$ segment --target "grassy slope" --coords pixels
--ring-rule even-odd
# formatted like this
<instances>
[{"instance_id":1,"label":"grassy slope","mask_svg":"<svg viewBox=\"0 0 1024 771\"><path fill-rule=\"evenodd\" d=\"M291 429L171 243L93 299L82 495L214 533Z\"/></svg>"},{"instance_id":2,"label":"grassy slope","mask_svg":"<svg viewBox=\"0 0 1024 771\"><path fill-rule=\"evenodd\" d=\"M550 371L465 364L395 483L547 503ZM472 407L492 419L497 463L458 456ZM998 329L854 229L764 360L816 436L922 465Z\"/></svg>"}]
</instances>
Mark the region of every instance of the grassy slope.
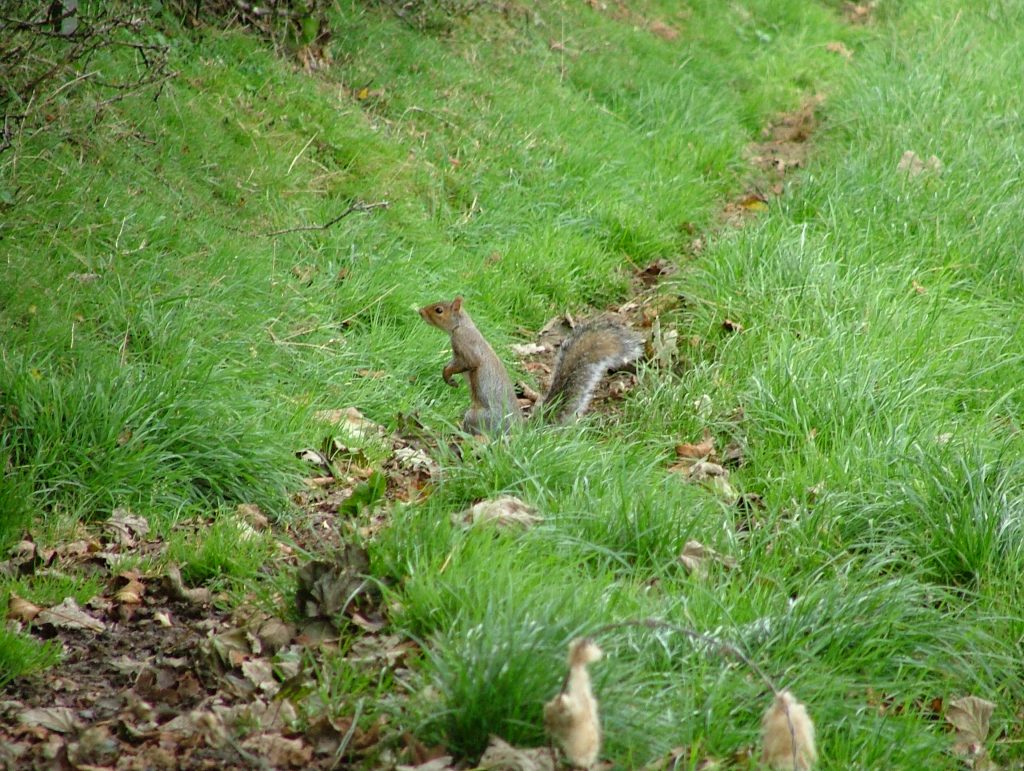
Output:
<instances>
[{"instance_id":1,"label":"grassy slope","mask_svg":"<svg viewBox=\"0 0 1024 771\"><path fill-rule=\"evenodd\" d=\"M719 3L643 3L627 22L576 4L540 6L538 15L479 15L445 39L415 33L389 18L346 4L335 20L335 66L318 79L292 72L255 41L234 33L174 38L181 76L156 104L126 104L104 112L98 126L40 135L1 159L0 180L19 195L0 232L10 280L0 287L1 385L7 405L1 451L15 465L0 494L5 510L57 524L129 504L163 523L223 503L253 500L285 514L291 450L318 441L311 410L353 404L386 424L413 410L437 430L457 417L466 395L439 384L444 341L410 312L417 304L460 291L497 345L560 310L600 306L625 296L630 265L680 254L743 175L742 149L773 112L797 105L801 93L829 86L828 121L813 168L755 227L720 235L679 277L682 337L700 336L683 375L645 372L621 419L522 433L445 468L445 481L424 505L402 510L374 550L376 570L400 580L401 625L431 644L421 674L436 685L400 719L460 752L476 753L491 731L519 741L540 739L539 707L559 678L565 641L605 620L651 614L733 638L812 707L828 767L941 765L946 738L917 714L918 702L971 692L998 702L997 731L1019 707L1021 487L1017 377L1024 340L1011 305L1020 292L1016 94L1006 91L1004 72L1019 71L1021 19L1005 4L956 15L937 2L909 2L874 30L845 29L831 5L762 1L722 10ZM596 669L611 758L630 766L684 743L721 757L753 742L765 696L748 674L669 636L635 633L606 640L611 656ZM742 438L749 460L733 481L767 501L751 531L708 493L666 477L662 468L675 441L696 439L708 422L720 438ZM518 494L541 507L547 524L518 540L452 532L449 512L497 491ZM739 557L741 570L700 583L684 576L674 557L689 537ZM259 237L254 233L331 219L353 198L392 201L389 211L353 215L325 233ZM907 179L894 172L904 149L942 158L944 174ZM883 719L869 702L869 688L907 709ZM653 18L679 27L681 38L667 42L643 28ZM851 67L823 47L835 38L857 50ZM712 396L711 420L698 416L692 401L703 392ZM726 315L746 325L740 336L718 331ZM78 101L63 105L71 125L82 120ZM69 273L100 274L80 284Z\"/></svg>"}]
</instances>

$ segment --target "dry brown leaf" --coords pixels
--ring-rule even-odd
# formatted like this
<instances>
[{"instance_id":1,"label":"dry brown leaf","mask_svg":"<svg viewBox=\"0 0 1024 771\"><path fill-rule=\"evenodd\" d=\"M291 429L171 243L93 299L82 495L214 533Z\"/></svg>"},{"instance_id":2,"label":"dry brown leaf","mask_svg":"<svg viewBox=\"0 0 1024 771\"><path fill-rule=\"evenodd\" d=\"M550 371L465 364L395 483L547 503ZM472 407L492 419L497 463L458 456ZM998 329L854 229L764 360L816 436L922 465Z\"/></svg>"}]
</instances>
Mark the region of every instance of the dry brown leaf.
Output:
<instances>
[{"instance_id":1,"label":"dry brown leaf","mask_svg":"<svg viewBox=\"0 0 1024 771\"><path fill-rule=\"evenodd\" d=\"M527 343L523 344L513 344L509 346L511 351L517 356L522 357L544 353L549 350L547 346L533 343Z\"/></svg>"},{"instance_id":2,"label":"dry brown leaf","mask_svg":"<svg viewBox=\"0 0 1024 771\"><path fill-rule=\"evenodd\" d=\"M274 675L272 666L269 660L261 658L250 658L241 663L240 668L244 676L267 697L273 697L278 691L280 686Z\"/></svg>"},{"instance_id":3,"label":"dry brown leaf","mask_svg":"<svg viewBox=\"0 0 1024 771\"><path fill-rule=\"evenodd\" d=\"M668 41L675 41L680 35L679 30L664 22L655 19L649 26L650 31L656 36Z\"/></svg>"},{"instance_id":4,"label":"dry brown leaf","mask_svg":"<svg viewBox=\"0 0 1024 771\"><path fill-rule=\"evenodd\" d=\"M840 41L833 41L825 44L825 49L829 52L838 54L847 60L851 60L853 56L853 52L849 49Z\"/></svg>"},{"instance_id":5,"label":"dry brown leaf","mask_svg":"<svg viewBox=\"0 0 1024 771\"><path fill-rule=\"evenodd\" d=\"M711 397L707 394L704 394L692 403L696 413L700 418L705 419L705 420L711 416L713 409L713 405Z\"/></svg>"},{"instance_id":6,"label":"dry brown leaf","mask_svg":"<svg viewBox=\"0 0 1024 771\"><path fill-rule=\"evenodd\" d=\"M722 322L722 326L725 331L732 333L738 333L744 331L744 325L729 318L727 318Z\"/></svg>"},{"instance_id":7,"label":"dry brown leaf","mask_svg":"<svg viewBox=\"0 0 1024 771\"><path fill-rule=\"evenodd\" d=\"M552 755L547 747L531 748L516 748L496 736L491 736L489 744L478 764L478 768L487 771L555 771Z\"/></svg>"},{"instance_id":8,"label":"dry brown leaf","mask_svg":"<svg viewBox=\"0 0 1024 771\"><path fill-rule=\"evenodd\" d=\"M273 767L282 768L307 768L312 760L312 748L301 739L289 739L277 733L265 733L248 736L242 743L243 748L259 758L263 758Z\"/></svg>"},{"instance_id":9,"label":"dry brown leaf","mask_svg":"<svg viewBox=\"0 0 1024 771\"><path fill-rule=\"evenodd\" d=\"M662 329L660 316L653 320L651 327L651 334L647 342L648 358L663 368L671 368L678 353L678 332L675 328Z\"/></svg>"},{"instance_id":10,"label":"dry brown leaf","mask_svg":"<svg viewBox=\"0 0 1024 771\"><path fill-rule=\"evenodd\" d=\"M478 502L463 512L453 515L454 522L468 527L491 524L500 529L515 529L526 530L544 521L533 507L513 496L502 496L498 498Z\"/></svg>"},{"instance_id":11,"label":"dry brown leaf","mask_svg":"<svg viewBox=\"0 0 1024 771\"><path fill-rule=\"evenodd\" d=\"M991 716L995 708L995 703L973 696L968 696L948 702L945 719L955 728L955 741L953 747L954 752L960 755L978 757L986 755L985 743L989 732Z\"/></svg>"},{"instance_id":12,"label":"dry brown leaf","mask_svg":"<svg viewBox=\"0 0 1024 771\"><path fill-rule=\"evenodd\" d=\"M115 577L114 582L115 593L114 600L119 603L134 605L140 604L145 591L145 587L141 580L141 574L135 570L121 572Z\"/></svg>"},{"instance_id":13,"label":"dry brown leaf","mask_svg":"<svg viewBox=\"0 0 1024 771\"><path fill-rule=\"evenodd\" d=\"M265 651L272 655L287 645L295 635L295 627L283 621L277 617L272 616L262 621L258 626L256 633Z\"/></svg>"},{"instance_id":14,"label":"dry brown leaf","mask_svg":"<svg viewBox=\"0 0 1024 771\"><path fill-rule=\"evenodd\" d=\"M104 529L112 534L117 543L123 546L131 547L135 545L149 533L150 529L148 521L144 517L132 514L128 509L117 507L104 525Z\"/></svg>"},{"instance_id":15,"label":"dry brown leaf","mask_svg":"<svg viewBox=\"0 0 1024 771\"><path fill-rule=\"evenodd\" d=\"M254 530L263 531L270 528L270 523L268 518L262 511L258 505L250 503L245 503L237 505L235 513L237 517L251 526Z\"/></svg>"},{"instance_id":16,"label":"dry brown leaf","mask_svg":"<svg viewBox=\"0 0 1024 771\"><path fill-rule=\"evenodd\" d=\"M911 150L907 150L903 154L897 164L897 171L905 174L909 177L916 177L926 172L929 172L937 175L942 173L943 168L943 164L935 155L931 155L927 160L924 160Z\"/></svg>"},{"instance_id":17,"label":"dry brown leaf","mask_svg":"<svg viewBox=\"0 0 1024 771\"><path fill-rule=\"evenodd\" d=\"M41 611L40 607L11 592L8 601L8 618L19 622L26 623L33 621Z\"/></svg>"},{"instance_id":18,"label":"dry brown leaf","mask_svg":"<svg viewBox=\"0 0 1024 771\"><path fill-rule=\"evenodd\" d=\"M805 707L787 691L783 691L775 696L773 703L765 713L762 723L762 751L761 762L774 769L790 769L794 771L805 771L811 768L818 758L815 743L815 729Z\"/></svg>"},{"instance_id":19,"label":"dry brown leaf","mask_svg":"<svg viewBox=\"0 0 1024 771\"><path fill-rule=\"evenodd\" d=\"M708 563L717 562L730 570L738 566L736 559L730 556L721 554L714 549L694 540L688 540L678 558L688 572L700 578L706 578Z\"/></svg>"},{"instance_id":20,"label":"dry brown leaf","mask_svg":"<svg viewBox=\"0 0 1024 771\"><path fill-rule=\"evenodd\" d=\"M321 410L313 414L317 420L338 426L352 439L362 441L384 437L387 433L382 426L368 419L357 409L353 407L339 409Z\"/></svg>"},{"instance_id":21,"label":"dry brown leaf","mask_svg":"<svg viewBox=\"0 0 1024 771\"><path fill-rule=\"evenodd\" d=\"M18 719L21 724L32 727L39 726L58 733L73 733L81 729L83 724L78 718L75 712L69 708L63 707L52 707L48 708L34 708L25 710L18 715Z\"/></svg>"},{"instance_id":22,"label":"dry brown leaf","mask_svg":"<svg viewBox=\"0 0 1024 771\"><path fill-rule=\"evenodd\" d=\"M74 598L68 597L60 604L48 609L41 610L34 621L38 625L49 624L59 628L83 630L100 633L106 630L106 625L102 622L81 610Z\"/></svg>"},{"instance_id":23,"label":"dry brown leaf","mask_svg":"<svg viewBox=\"0 0 1024 771\"><path fill-rule=\"evenodd\" d=\"M394 451L395 458L400 468L408 469L413 471L422 472L431 477L436 477L439 473L439 466L426 452L421 449L416 449L409 447L400 447Z\"/></svg>"},{"instance_id":24,"label":"dry brown leaf","mask_svg":"<svg viewBox=\"0 0 1024 771\"><path fill-rule=\"evenodd\" d=\"M379 590L374 583L364 577L370 572L369 555L365 549L354 544L346 544L334 556L333 560L317 560L306 563L298 571L296 601L301 614L307 618L317 618L332 621L337 614L367 605L374 606L379 598Z\"/></svg>"},{"instance_id":25,"label":"dry brown leaf","mask_svg":"<svg viewBox=\"0 0 1024 771\"><path fill-rule=\"evenodd\" d=\"M453 758L447 754L427 761L416 765L398 765L395 771L455 771L453 764Z\"/></svg>"},{"instance_id":26,"label":"dry brown leaf","mask_svg":"<svg viewBox=\"0 0 1024 771\"><path fill-rule=\"evenodd\" d=\"M163 582L165 590L173 599L196 604L209 604L212 598L210 590L204 587L194 588L185 588L180 570L176 564L168 564Z\"/></svg>"},{"instance_id":27,"label":"dry brown leaf","mask_svg":"<svg viewBox=\"0 0 1024 771\"><path fill-rule=\"evenodd\" d=\"M119 740L110 734L109 727L100 725L87 728L75 740L67 745L68 761L74 769L96 769L104 766L113 767L119 756L122 748Z\"/></svg>"},{"instance_id":28,"label":"dry brown leaf","mask_svg":"<svg viewBox=\"0 0 1024 771\"><path fill-rule=\"evenodd\" d=\"M709 429L704 429L702 442L695 444L678 444L675 449L677 457L698 459L703 458L707 458L713 454L715 449L715 440Z\"/></svg>"}]
</instances>

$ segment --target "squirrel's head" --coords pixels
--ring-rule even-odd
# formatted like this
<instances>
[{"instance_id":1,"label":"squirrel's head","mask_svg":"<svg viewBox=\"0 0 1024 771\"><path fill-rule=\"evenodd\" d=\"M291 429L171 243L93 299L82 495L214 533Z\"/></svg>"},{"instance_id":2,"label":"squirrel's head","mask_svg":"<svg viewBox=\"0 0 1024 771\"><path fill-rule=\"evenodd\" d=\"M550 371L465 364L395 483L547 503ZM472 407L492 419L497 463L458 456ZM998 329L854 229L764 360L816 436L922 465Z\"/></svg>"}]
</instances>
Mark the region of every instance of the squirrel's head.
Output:
<instances>
[{"instance_id":1,"label":"squirrel's head","mask_svg":"<svg viewBox=\"0 0 1024 771\"><path fill-rule=\"evenodd\" d=\"M450 302L443 301L430 304L419 309L419 313L425 322L433 326L449 331L455 327L462 307L462 297L458 296Z\"/></svg>"}]
</instances>

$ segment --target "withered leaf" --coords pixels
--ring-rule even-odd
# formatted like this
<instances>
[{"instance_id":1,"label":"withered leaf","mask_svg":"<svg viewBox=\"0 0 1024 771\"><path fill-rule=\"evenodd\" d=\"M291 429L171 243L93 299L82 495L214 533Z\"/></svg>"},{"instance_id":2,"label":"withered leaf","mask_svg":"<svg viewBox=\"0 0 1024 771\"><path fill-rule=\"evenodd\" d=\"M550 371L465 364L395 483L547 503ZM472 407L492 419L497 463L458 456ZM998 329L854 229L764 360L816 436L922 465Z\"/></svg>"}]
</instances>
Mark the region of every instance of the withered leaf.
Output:
<instances>
[{"instance_id":1,"label":"withered leaf","mask_svg":"<svg viewBox=\"0 0 1024 771\"><path fill-rule=\"evenodd\" d=\"M41 611L40 607L11 592L8 601L8 618L25 623L31 622Z\"/></svg>"},{"instance_id":2,"label":"withered leaf","mask_svg":"<svg viewBox=\"0 0 1024 771\"><path fill-rule=\"evenodd\" d=\"M279 618L272 616L262 621L259 625L256 633L266 651L271 655L287 645L295 634L294 626L283 621Z\"/></svg>"},{"instance_id":3,"label":"withered leaf","mask_svg":"<svg viewBox=\"0 0 1024 771\"><path fill-rule=\"evenodd\" d=\"M368 419L357 409L353 407L339 409L321 410L315 413L315 419L338 426L350 439L358 441L365 441L386 436L386 431L382 426Z\"/></svg>"},{"instance_id":4,"label":"withered leaf","mask_svg":"<svg viewBox=\"0 0 1024 771\"><path fill-rule=\"evenodd\" d=\"M825 48L827 52L838 54L848 61L853 58L853 52L840 41L833 41L826 43Z\"/></svg>"},{"instance_id":5,"label":"withered leaf","mask_svg":"<svg viewBox=\"0 0 1024 771\"><path fill-rule=\"evenodd\" d=\"M517 356L522 357L544 353L549 349L546 346L533 343L527 343L523 344L514 344L510 345L511 351Z\"/></svg>"},{"instance_id":6,"label":"withered leaf","mask_svg":"<svg viewBox=\"0 0 1024 771\"><path fill-rule=\"evenodd\" d=\"M300 613L307 618L331 618L347 610L360 600L375 605L380 594L376 585L364 576L370 572L369 556L364 548L351 543L345 544L332 561L320 560L308 562L299 569L297 580L296 602Z\"/></svg>"},{"instance_id":7,"label":"withered leaf","mask_svg":"<svg viewBox=\"0 0 1024 771\"><path fill-rule=\"evenodd\" d=\"M265 759L273 768L307 768L312 760L312 748L306 743L300 739L289 739L277 733L265 733L248 736L242 743L242 747L256 756Z\"/></svg>"},{"instance_id":8,"label":"withered leaf","mask_svg":"<svg viewBox=\"0 0 1024 771\"><path fill-rule=\"evenodd\" d=\"M488 524L492 524L500 529L517 529L526 530L544 520L538 514L536 508L529 505L514 496L502 496L495 499L491 499L479 502L454 517L455 523L467 526L474 526Z\"/></svg>"},{"instance_id":9,"label":"withered leaf","mask_svg":"<svg viewBox=\"0 0 1024 771\"><path fill-rule=\"evenodd\" d=\"M417 765L397 765L397 771L455 771L452 756L445 755Z\"/></svg>"},{"instance_id":10,"label":"withered leaf","mask_svg":"<svg viewBox=\"0 0 1024 771\"><path fill-rule=\"evenodd\" d=\"M714 549L694 540L688 540L678 558L688 572L700 578L706 577L708 565L714 561L729 569L735 568L738 564L735 558L720 553Z\"/></svg>"},{"instance_id":11,"label":"withered leaf","mask_svg":"<svg viewBox=\"0 0 1024 771\"><path fill-rule=\"evenodd\" d=\"M50 707L48 708L34 708L25 710L18 715L19 722L27 726L39 726L58 733L73 733L81 729L83 724L78 718L75 712L69 708L63 707Z\"/></svg>"},{"instance_id":12,"label":"withered leaf","mask_svg":"<svg viewBox=\"0 0 1024 771\"><path fill-rule=\"evenodd\" d=\"M104 525L104 529L112 534L117 543L123 546L134 546L138 540L144 538L150 531L149 523L144 517L132 514L129 510L119 506L113 512L111 517Z\"/></svg>"},{"instance_id":13,"label":"withered leaf","mask_svg":"<svg viewBox=\"0 0 1024 771\"><path fill-rule=\"evenodd\" d=\"M713 454L715 449L715 440L709 429L705 429L703 433L703 438L701 442L696 444L677 444L675 449L677 457L698 459L701 458L707 458Z\"/></svg>"},{"instance_id":14,"label":"withered leaf","mask_svg":"<svg viewBox=\"0 0 1024 771\"><path fill-rule=\"evenodd\" d=\"M179 566L170 563L166 568L167 572L163 580L164 589L171 598L181 601L197 604L209 604L212 598L209 589L204 587L192 588L185 588Z\"/></svg>"},{"instance_id":15,"label":"withered leaf","mask_svg":"<svg viewBox=\"0 0 1024 771\"><path fill-rule=\"evenodd\" d=\"M662 329L660 316L653 320L651 327L651 334L647 344L649 358L662 368L670 368L673 364L678 353L678 332L675 328Z\"/></svg>"},{"instance_id":16,"label":"withered leaf","mask_svg":"<svg viewBox=\"0 0 1024 771\"><path fill-rule=\"evenodd\" d=\"M943 168L943 164L935 155L931 155L928 159L924 160L912 150L907 150L903 154L897 164L897 171L903 173L912 178L927 172L937 175L942 173Z\"/></svg>"},{"instance_id":17,"label":"withered leaf","mask_svg":"<svg viewBox=\"0 0 1024 771\"><path fill-rule=\"evenodd\" d=\"M49 624L59 628L83 630L98 633L105 631L106 625L101 621L84 612L73 598L68 597L60 604L48 609L41 610L36 619L36 625Z\"/></svg>"},{"instance_id":18,"label":"withered leaf","mask_svg":"<svg viewBox=\"0 0 1024 771\"><path fill-rule=\"evenodd\" d=\"M548 747L526 748L516 748L509 744L499 737L491 736L488 746L478 764L478 768L490 771L554 771L555 767L552 754Z\"/></svg>"},{"instance_id":19,"label":"withered leaf","mask_svg":"<svg viewBox=\"0 0 1024 771\"><path fill-rule=\"evenodd\" d=\"M985 743L988 736L991 716L995 708L995 703L973 696L968 696L948 702L946 720L955 727L954 752L961 755L976 756L985 755Z\"/></svg>"}]
</instances>

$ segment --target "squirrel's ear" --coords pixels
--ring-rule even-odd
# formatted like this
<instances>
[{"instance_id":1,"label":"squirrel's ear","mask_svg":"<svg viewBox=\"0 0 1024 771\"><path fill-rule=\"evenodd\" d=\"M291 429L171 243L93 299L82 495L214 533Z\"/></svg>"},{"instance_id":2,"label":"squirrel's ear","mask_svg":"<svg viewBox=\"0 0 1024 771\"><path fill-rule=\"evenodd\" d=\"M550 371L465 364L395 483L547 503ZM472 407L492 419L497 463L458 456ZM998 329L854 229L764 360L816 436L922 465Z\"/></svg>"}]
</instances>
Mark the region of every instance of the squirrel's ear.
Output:
<instances>
[{"instance_id":1,"label":"squirrel's ear","mask_svg":"<svg viewBox=\"0 0 1024 771\"><path fill-rule=\"evenodd\" d=\"M453 301L451 306L453 311L457 312L460 311L463 299L462 296L456 296Z\"/></svg>"}]
</instances>

